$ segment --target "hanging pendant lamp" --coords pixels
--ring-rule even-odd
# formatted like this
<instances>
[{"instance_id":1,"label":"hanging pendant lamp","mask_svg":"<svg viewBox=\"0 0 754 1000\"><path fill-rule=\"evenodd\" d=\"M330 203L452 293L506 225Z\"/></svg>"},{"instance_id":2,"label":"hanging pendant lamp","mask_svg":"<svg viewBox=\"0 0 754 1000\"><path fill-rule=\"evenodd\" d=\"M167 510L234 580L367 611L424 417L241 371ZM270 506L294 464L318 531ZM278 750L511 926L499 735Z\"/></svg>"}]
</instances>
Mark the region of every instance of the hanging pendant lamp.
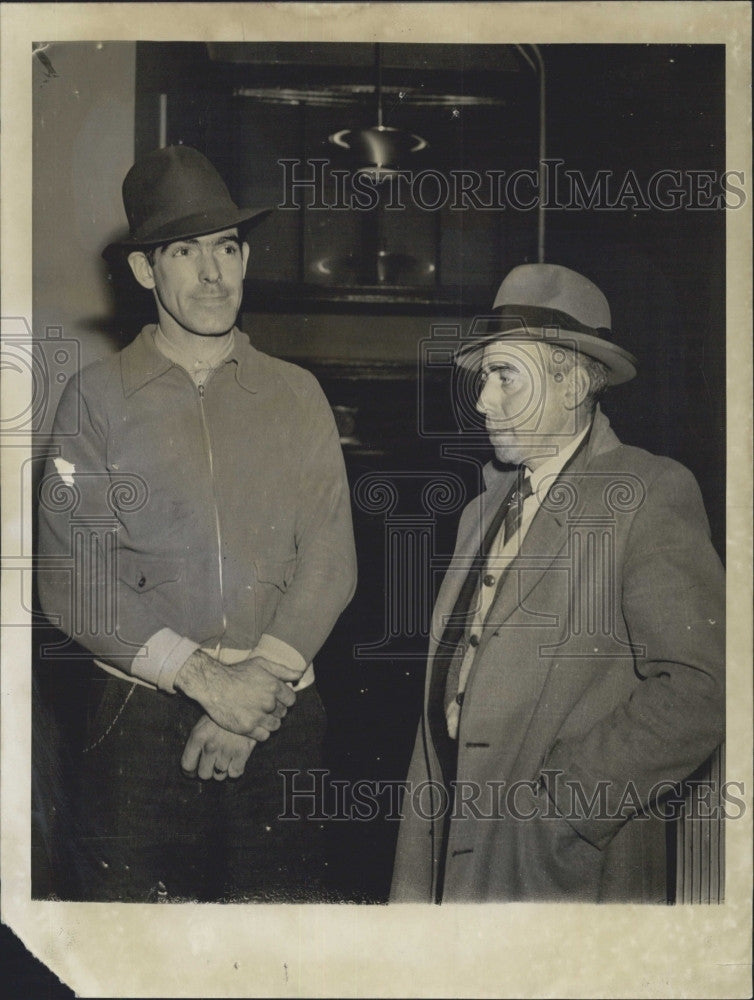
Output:
<instances>
[{"instance_id":1,"label":"hanging pendant lamp","mask_svg":"<svg viewBox=\"0 0 754 1000\"><path fill-rule=\"evenodd\" d=\"M399 172L405 165L412 155L427 147L427 141L421 137L401 129L383 125L381 47L378 42L375 46L375 88L377 108L377 125L361 130L344 129L329 136L329 142L351 152L355 165L354 172L370 175L375 181L380 181Z\"/></svg>"}]
</instances>

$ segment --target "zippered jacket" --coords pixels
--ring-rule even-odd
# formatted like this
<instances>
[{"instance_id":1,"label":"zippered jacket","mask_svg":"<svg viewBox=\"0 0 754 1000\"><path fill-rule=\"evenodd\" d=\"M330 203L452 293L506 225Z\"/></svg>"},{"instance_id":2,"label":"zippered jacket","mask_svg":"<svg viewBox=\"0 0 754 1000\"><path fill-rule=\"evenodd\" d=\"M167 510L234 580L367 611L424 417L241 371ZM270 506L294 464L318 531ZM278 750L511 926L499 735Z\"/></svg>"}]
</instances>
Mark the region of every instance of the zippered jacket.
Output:
<instances>
[{"instance_id":1,"label":"zippered jacket","mask_svg":"<svg viewBox=\"0 0 754 1000\"><path fill-rule=\"evenodd\" d=\"M100 659L129 672L134 657L146 640L165 627L202 645L253 649L264 632L290 644L309 664L355 590L356 567L348 484L333 414L315 378L305 370L257 351L237 329L232 353L201 388L153 345L153 327L146 327L124 351L89 366L65 388L55 420L51 453L40 488L39 588L42 607L53 623Z\"/></svg>"}]
</instances>

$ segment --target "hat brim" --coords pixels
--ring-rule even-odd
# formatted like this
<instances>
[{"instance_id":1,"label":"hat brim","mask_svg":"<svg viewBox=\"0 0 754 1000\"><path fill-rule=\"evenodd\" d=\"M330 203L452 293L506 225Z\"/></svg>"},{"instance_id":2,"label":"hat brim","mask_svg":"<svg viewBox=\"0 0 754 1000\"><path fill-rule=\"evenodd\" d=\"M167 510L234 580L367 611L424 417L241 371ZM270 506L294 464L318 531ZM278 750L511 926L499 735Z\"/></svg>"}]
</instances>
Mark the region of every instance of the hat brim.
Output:
<instances>
[{"instance_id":1,"label":"hat brim","mask_svg":"<svg viewBox=\"0 0 754 1000\"><path fill-rule=\"evenodd\" d=\"M197 213L168 223L141 236L130 236L124 240L112 242L103 250L102 255L106 259L115 253L154 247L184 239L191 239L230 228L245 226L259 222L272 212L273 208L266 207L254 209L240 209L233 211L222 210Z\"/></svg>"},{"instance_id":2,"label":"hat brim","mask_svg":"<svg viewBox=\"0 0 754 1000\"><path fill-rule=\"evenodd\" d=\"M637 373L637 359L629 352L612 343L594 335L559 328L555 337L551 328L522 327L514 330L493 332L475 339L457 350L454 359L459 367L472 370L481 365L484 348L493 342L525 342L548 343L553 346L557 344L587 355L603 363L608 370L608 385L622 384L634 378Z\"/></svg>"}]
</instances>

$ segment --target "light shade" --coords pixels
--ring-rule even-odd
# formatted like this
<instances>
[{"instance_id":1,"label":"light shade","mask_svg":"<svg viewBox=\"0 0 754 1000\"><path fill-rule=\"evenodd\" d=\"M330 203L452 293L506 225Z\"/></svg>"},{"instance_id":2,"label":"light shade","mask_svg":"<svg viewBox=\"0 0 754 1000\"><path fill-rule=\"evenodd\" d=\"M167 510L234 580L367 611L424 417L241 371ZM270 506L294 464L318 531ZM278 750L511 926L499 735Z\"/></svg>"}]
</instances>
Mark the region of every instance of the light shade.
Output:
<instances>
[{"instance_id":1,"label":"light shade","mask_svg":"<svg viewBox=\"0 0 754 1000\"><path fill-rule=\"evenodd\" d=\"M411 155L427 147L427 141L421 137L396 128L381 125L377 125L366 129L358 130L345 129L329 136L330 142L350 151L356 164L355 172L367 173L379 179L399 172Z\"/></svg>"}]
</instances>

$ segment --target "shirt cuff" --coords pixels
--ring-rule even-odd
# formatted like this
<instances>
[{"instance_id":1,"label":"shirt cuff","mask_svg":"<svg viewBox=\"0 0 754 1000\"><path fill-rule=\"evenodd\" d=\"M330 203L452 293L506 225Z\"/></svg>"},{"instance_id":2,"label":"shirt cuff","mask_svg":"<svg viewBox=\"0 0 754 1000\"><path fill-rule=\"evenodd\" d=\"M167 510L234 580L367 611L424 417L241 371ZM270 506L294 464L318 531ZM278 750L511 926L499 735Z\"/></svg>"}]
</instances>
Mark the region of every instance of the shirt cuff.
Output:
<instances>
[{"instance_id":1,"label":"shirt cuff","mask_svg":"<svg viewBox=\"0 0 754 1000\"><path fill-rule=\"evenodd\" d=\"M132 662L131 673L135 676L155 685L161 690L175 694L174 682L179 670L195 650L199 648L199 644L179 635L167 627L153 635L140 650Z\"/></svg>"},{"instance_id":2,"label":"shirt cuff","mask_svg":"<svg viewBox=\"0 0 754 1000\"><path fill-rule=\"evenodd\" d=\"M307 666L305 659L294 647L284 641L264 632L251 655L258 655L303 674Z\"/></svg>"}]
</instances>

